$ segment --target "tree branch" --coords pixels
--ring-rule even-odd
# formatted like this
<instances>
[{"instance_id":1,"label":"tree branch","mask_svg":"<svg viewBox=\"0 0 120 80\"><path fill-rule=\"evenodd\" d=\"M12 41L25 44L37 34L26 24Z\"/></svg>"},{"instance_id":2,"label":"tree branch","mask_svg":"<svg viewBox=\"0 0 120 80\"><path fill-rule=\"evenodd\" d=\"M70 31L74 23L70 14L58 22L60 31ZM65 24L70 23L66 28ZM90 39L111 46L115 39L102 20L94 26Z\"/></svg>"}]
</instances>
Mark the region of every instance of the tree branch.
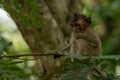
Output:
<instances>
[{"instance_id":1,"label":"tree branch","mask_svg":"<svg viewBox=\"0 0 120 80\"><path fill-rule=\"evenodd\" d=\"M26 56L54 56L54 58L60 57L65 55L61 54L54 54L56 53L44 54L38 53L34 53L32 54L21 54L9 55L4 55L0 56L0 59L5 58L14 58Z\"/></svg>"}]
</instances>

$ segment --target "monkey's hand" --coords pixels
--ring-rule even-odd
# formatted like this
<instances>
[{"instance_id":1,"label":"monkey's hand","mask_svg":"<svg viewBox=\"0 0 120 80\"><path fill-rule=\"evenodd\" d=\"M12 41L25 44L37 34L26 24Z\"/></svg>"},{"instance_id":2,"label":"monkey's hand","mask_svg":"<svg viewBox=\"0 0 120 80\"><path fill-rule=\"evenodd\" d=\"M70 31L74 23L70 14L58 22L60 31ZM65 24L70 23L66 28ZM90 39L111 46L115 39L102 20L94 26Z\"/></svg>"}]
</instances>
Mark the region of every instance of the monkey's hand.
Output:
<instances>
[{"instance_id":1,"label":"monkey's hand","mask_svg":"<svg viewBox=\"0 0 120 80\"><path fill-rule=\"evenodd\" d=\"M84 39L93 43L97 44L98 43L95 37L90 35L79 32L80 33L75 33L74 35L76 39L81 39L79 38Z\"/></svg>"}]
</instances>

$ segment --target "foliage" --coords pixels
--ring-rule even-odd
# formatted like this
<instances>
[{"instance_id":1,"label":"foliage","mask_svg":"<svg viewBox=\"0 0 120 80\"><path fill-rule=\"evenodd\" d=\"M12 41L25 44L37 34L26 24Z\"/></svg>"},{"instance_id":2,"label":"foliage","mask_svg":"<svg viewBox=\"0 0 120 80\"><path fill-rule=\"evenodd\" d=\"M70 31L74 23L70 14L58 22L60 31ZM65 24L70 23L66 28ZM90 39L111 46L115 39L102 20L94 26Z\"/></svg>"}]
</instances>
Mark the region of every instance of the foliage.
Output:
<instances>
[{"instance_id":1,"label":"foliage","mask_svg":"<svg viewBox=\"0 0 120 80\"><path fill-rule=\"evenodd\" d=\"M26 61L21 60L14 57L15 58L0 58L0 80L30 80L28 78L32 75L34 75L30 73L26 73L25 70L25 69L29 70L29 67L27 66L24 67L26 68L22 68L19 66L17 65L24 64ZM12 42L8 42L8 41L1 37L0 42L0 56L8 55L7 52L7 50L11 49L10 46L12 46ZM33 73L35 74L35 70Z\"/></svg>"},{"instance_id":2,"label":"foliage","mask_svg":"<svg viewBox=\"0 0 120 80\"><path fill-rule=\"evenodd\" d=\"M17 80L15 79L20 80L28 80L26 79L25 78L26 75L23 70L16 66L16 64L22 63L24 61L18 61L11 59L1 59L0 64L0 80L5 80L3 79L10 80ZM22 74L21 75L21 73L22 73Z\"/></svg>"},{"instance_id":3,"label":"foliage","mask_svg":"<svg viewBox=\"0 0 120 80\"><path fill-rule=\"evenodd\" d=\"M40 14L39 16L40 12L39 11L40 5L36 4L39 3L37 1L33 1L23 0L22 1L18 0L12 0L9 2L8 0L8 3L6 3L6 1L7 0L3 1L2 2L4 6L7 10L8 11L17 18L19 17L19 21L20 21L23 23L21 24L27 27L32 27L33 25L35 29L36 28L41 29L42 27L41 26L42 22L42 18ZM13 6L14 7L9 7L9 5L6 5L9 4Z\"/></svg>"},{"instance_id":4,"label":"foliage","mask_svg":"<svg viewBox=\"0 0 120 80\"><path fill-rule=\"evenodd\" d=\"M116 80L120 78L119 76L115 76L115 74L111 72L110 65L111 65L111 61L115 62L119 62L120 60L120 56L114 56L116 55L110 56L102 56L98 57L84 56L80 56L73 54L69 54L71 53L67 54L66 53L65 59L61 65L61 67L57 68L56 69L54 73L52 74L50 74L46 76L45 77L46 80L49 80L56 77L57 78L61 80L86 80L86 78L91 70L94 75L93 80ZM107 76L107 77L100 76L102 75L100 74L96 71L92 69L95 67L97 67L99 70L104 72Z\"/></svg>"},{"instance_id":5,"label":"foliage","mask_svg":"<svg viewBox=\"0 0 120 80\"><path fill-rule=\"evenodd\" d=\"M92 16L93 22L92 26L94 26L100 24L101 22L104 23L104 26L106 30L105 35L103 41L103 55L108 54L112 55L112 57L110 56L104 57L106 56L96 57L93 58L89 57L87 58L83 56L79 56L69 55L66 56L67 61L63 64L63 68L60 68L56 70L57 71L47 76L44 77L48 79L49 80L50 80L51 77L56 77L60 78L60 76L62 80L70 80L74 78L75 80L79 80L79 78L85 80L86 77L90 69L94 67L92 66L95 65L101 68L106 72L108 76L105 80L118 80L119 77L115 77L115 71L114 73L115 68L119 63L119 56L113 56L113 54L118 54L120 53L119 51L120 45L119 47L120 41L120 39L119 34L120 36L119 28L119 24L120 18L119 20L120 14L119 16L120 12L120 0L93 0L96 1L100 1L100 2L96 8L91 8L88 6L84 4L84 9L86 9L86 14L89 14L87 15ZM41 4L39 4L35 1L23 0L1 0L6 10L7 9L13 16L14 14L14 18L18 18L19 16L19 20L23 23L20 25L27 26L33 26L39 28L41 28L41 18L39 10ZM12 80L16 78L16 79L20 79L21 77L25 78L26 74L23 76L20 75L22 74L15 74L18 73L23 73L24 75L24 71L22 70L14 64L14 65L10 63L19 63L19 61L17 61L10 59L1 59L0 70L0 75L3 77L0 77L0 79L12 79ZM0 41L1 46L0 51L1 55L3 55L3 52L11 45L11 41L10 43L5 43L5 41ZM99 75L98 74L95 78L95 80L104 80L103 78L99 77ZM14 73L14 71L13 68L8 68L10 65L11 66L12 66L16 69ZM86 64L81 63L83 62L84 60ZM4 1L6 1L9 3L4 3ZM7 67L8 66L6 64L9 64L9 66ZM8 67L5 69L3 68ZM9 6L12 5L12 7ZM87 3L86 1L85 3ZM4 62L5 64L3 64ZM8 71L9 69L9 73ZM25 3L22 3L23 2ZM11 5L8 5L9 4ZM20 62L21 64L21 61Z\"/></svg>"},{"instance_id":6,"label":"foliage","mask_svg":"<svg viewBox=\"0 0 120 80\"><path fill-rule=\"evenodd\" d=\"M12 46L12 42L8 42L3 38L1 38L0 41L0 55L4 53L3 52L7 50L8 47Z\"/></svg>"},{"instance_id":7,"label":"foliage","mask_svg":"<svg viewBox=\"0 0 120 80\"><path fill-rule=\"evenodd\" d=\"M67 65L63 67L65 67L67 71L66 72L62 74L61 79L62 80L74 80L72 79L77 80L86 80L87 74L88 76L89 71L94 68L95 65L97 67L101 70L99 71L104 71L107 75L107 77L103 77L99 74L94 71L92 71L94 75L95 75L94 80L113 80L113 79L117 80L118 79L115 79L119 77L114 77L115 75L110 72L110 69L106 71L107 67L108 69L109 64L108 64L111 59L114 60L115 63L117 59L118 63L120 60L120 55L119 57L117 56L113 58L113 56L109 56L103 57L105 56L97 57L92 57L80 56L76 55L77 57L67 57L67 59L71 59L71 58L74 60L72 61L67 62Z\"/></svg>"}]
</instances>

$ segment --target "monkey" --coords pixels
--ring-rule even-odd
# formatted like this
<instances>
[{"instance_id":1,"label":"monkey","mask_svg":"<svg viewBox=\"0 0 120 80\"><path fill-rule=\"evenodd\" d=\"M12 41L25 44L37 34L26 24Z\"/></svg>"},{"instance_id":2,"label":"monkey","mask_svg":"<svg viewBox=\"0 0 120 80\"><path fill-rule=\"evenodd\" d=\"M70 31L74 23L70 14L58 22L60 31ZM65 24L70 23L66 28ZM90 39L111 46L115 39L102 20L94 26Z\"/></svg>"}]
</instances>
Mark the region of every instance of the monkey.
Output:
<instances>
[{"instance_id":1,"label":"monkey","mask_svg":"<svg viewBox=\"0 0 120 80\"><path fill-rule=\"evenodd\" d=\"M70 42L63 50L63 51L69 48L70 48L70 53L73 53L83 55L97 56L101 55L102 47L100 39L96 32L90 27L91 21L90 17L88 17L82 14L79 14L75 13L74 16L74 18L71 23L72 30Z\"/></svg>"},{"instance_id":2,"label":"monkey","mask_svg":"<svg viewBox=\"0 0 120 80\"><path fill-rule=\"evenodd\" d=\"M84 15L79 13L75 13L74 16L73 20L71 22L71 26L72 30L71 35L70 42L66 47L61 50L64 51L68 49L70 49L70 53L73 53L79 55L83 55L96 56L100 56L102 51L102 45L99 37L97 33L90 27L91 23L91 21L90 17L88 17ZM106 77L106 74L95 66L95 68L92 68L99 73L104 77ZM92 78L93 74L90 72L87 77L88 80L92 80Z\"/></svg>"}]
</instances>

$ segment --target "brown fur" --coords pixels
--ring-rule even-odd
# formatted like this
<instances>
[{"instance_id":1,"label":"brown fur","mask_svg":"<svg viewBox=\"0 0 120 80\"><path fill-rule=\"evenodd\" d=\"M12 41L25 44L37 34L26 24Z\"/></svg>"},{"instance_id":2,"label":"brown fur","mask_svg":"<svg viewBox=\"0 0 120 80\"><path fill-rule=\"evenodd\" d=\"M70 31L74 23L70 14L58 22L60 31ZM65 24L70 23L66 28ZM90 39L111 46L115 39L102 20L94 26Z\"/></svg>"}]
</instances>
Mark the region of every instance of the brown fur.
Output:
<instances>
[{"instance_id":1,"label":"brown fur","mask_svg":"<svg viewBox=\"0 0 120 80\"><path fill-rule=\"evenodd\" d=\"M90 27L91 22L90 17L87 17L81 14L75 14L74 20L72 22L72 30L70 42L71 46L70 47L70 52L72 53L84 55L89 55L96 56L101 54L102 46L101 47L101 42L99 38L99 37L95 31L91 28Z\"/></svg>"},{"instance_id":2,"label":"brown fur","mask_svg":"<svg viewBox=\"0 0 120 80\"><path fill-rule=\"evenodd\" d=\"M101 46L101 42L98 36L95 32L95 31L88 27L89 28L85 29L86 30L82 33L80 33L82 37L78 39L75 38L75 34L77 33L72 32L71 37L71 38L70 45L71 43L70 52L72 53L84 55L91 55L96 56L101 54L102 47Z\"/></svg>"}]
</instances>

